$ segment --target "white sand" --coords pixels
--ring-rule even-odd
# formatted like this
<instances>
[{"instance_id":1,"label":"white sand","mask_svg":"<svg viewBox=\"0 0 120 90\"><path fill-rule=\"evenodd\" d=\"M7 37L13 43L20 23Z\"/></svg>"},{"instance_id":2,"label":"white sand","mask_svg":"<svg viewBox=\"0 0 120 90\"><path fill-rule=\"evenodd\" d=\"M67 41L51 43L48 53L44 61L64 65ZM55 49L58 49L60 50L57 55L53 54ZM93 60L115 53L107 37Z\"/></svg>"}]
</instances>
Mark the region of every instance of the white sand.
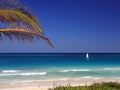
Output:
<instances>
[{"instance_id":1,"label":"white sand","mask_svg":"<svg viewBox=\"0 0 120 90\"><path fill-rule=\"evenodd\" d=\"M60 86L65 86L69 85L74 86L84 85L88 85L98 82L110 82L108 81L120 82L120 78L115 77L117 78L96 78L86 77L84 78L80 79L82 78L70 79L56 80L52 80L38 81L24 82L18 82L4 83L0 83L0 90L49 90L47 89L52 88L62 85Z\"/></svg>"}]
</instances>

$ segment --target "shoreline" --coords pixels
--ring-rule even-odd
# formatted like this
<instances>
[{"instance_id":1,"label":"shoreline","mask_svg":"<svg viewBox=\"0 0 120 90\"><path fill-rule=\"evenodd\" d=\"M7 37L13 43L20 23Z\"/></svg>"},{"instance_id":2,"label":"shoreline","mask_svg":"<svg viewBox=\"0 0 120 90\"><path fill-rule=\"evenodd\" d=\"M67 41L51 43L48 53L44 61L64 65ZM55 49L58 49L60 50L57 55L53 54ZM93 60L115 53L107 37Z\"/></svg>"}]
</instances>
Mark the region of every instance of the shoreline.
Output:
<instances>
[{"instance_id":1,"label":"shoreline","mask_svg":"<svg viewBox=\"0 0 120 90\"><path fill-rule=\"evenodd\" d=\"M27 81L25 82L0 82L0 90L48 90L50 88L54 88L60 86L70 86L68 85L73 86L79 86L90 85L94 83L108 82L112 81L113 82L120 82L120 76L118 80L118 78L114 78L110 77L112 78L98 78L100 79L96 78L97 79L88 78L80 79L82 78L68 79L64 80L66 79L61 80L57 79L59 80L55 79L57 80L40 80L28 82Z\"/></svg>"}]
</instances>

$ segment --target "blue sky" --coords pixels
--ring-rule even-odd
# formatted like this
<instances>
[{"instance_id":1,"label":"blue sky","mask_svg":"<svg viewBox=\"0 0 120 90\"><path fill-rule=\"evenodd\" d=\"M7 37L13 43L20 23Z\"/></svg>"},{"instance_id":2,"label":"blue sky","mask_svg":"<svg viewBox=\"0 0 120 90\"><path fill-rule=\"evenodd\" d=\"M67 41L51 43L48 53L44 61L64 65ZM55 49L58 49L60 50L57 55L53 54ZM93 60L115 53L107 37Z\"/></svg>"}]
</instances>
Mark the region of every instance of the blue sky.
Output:
<instances>
[{"instance_id":1,"label":"blue sky","mask_svg":"<svg viewBox=\"0 0 120 90\"><path fill-rule=\"evenodd\" d=\"M0 52L31 52L41 53L44 52L51 52L49 53L56 52L106 52L120 52L120 1L118 0L33 0L19 0L25 5L29 6L32 11L32 12L39 20L44 31L46 36L50 39L55 47L53 48L49 47L49 45L45 42L43 40L39 41L37 40L32 43L28 42L16 41L16 40L11 42L5 40L0 42Z\"/></svg>"}]
</instances>

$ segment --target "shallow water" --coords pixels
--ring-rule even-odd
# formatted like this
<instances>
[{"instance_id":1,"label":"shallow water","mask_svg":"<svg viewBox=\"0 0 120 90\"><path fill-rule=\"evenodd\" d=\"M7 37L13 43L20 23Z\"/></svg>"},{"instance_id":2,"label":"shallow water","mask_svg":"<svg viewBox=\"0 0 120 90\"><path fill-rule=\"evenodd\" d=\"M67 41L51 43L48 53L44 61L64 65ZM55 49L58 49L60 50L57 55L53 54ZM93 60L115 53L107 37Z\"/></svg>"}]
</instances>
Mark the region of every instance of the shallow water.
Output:
<instances>
[{"instance_id":1,"label":"shallow water","mask_svg":"<svg viewBox=\"0 0 120 90\"><path fill-rule=\"evenodd\" d=\"M114 54L116 53L111 54L105 53L98 54L92 53L89 54L89 58L86 58L86 54L84 53L67 53L43 54L34 54L30 53L32 54L0 54L0 82L6 82L17 81L21 81L40 80L57 79L81 78L91 78L110 77L120 77L120 54Z\"/></svg>"}]
</instances>

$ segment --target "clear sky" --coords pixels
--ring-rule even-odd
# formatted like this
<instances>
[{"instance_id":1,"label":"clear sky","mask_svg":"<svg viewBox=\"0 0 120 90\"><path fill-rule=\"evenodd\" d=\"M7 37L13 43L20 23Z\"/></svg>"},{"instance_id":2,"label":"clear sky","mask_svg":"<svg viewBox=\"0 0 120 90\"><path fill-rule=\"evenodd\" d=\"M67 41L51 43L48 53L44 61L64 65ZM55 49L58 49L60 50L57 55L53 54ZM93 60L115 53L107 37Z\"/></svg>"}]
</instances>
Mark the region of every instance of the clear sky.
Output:
<instances>
[{"instance_id":1,"label":"clear sky","mask_svg":"<svg viewBox=\"0 0 120 90\"><path fill-rule=\"evenodd\" d=\"M43 40L39 41L37 40L32 43L28 42L16 41L16 40L11 42L5 40L0 42L0 52L38 52L36 53L48 52L52 53L53 52L100 52L120 52L120 0L21 0L19 1L23 3L31 8L32 12L39 20L44 31L46 36L51 40L55 47L53 48L49 47L49 45L45 42Z\"/></svg>"}]
</instances>

